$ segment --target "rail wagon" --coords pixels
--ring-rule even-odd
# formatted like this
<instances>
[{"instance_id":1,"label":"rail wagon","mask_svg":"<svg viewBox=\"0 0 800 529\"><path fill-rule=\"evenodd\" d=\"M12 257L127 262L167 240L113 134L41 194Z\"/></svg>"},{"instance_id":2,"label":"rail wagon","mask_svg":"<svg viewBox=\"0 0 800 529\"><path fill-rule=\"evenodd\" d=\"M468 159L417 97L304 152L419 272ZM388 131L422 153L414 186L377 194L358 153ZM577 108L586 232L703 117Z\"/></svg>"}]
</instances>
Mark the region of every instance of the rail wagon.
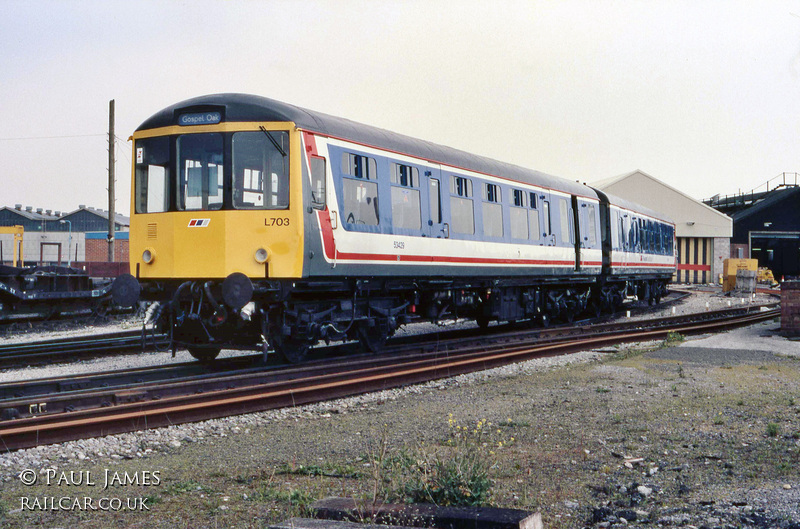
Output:
<instances>
[{"instance_id":1,"label":"rail wagon","mask_svg":"<svg viewBox=\"0 0 800 529\"><path fill-rule=\"evenodd\" d=\"M469 153L258 96L219 93L187 100L162 110L144 122L134 133L130 249L132 274L118 278L112 287L116 303L129 307L141 299L159 302L153 312L159 326L170 333L174 346L185 346L198 359L211 360L225 347L273 349L294 363L303 360L310 346L320 340L359 340L365 349L376 352L400 325L419 320L438 322L454 318L471 318L484 327L492 321L529 320L545 324L556 318L570 321L579 313L616 309L629 294L656 303L664 293L675 266L673 224L663 215L580 184Z\"/></svg>"}]
</instances>

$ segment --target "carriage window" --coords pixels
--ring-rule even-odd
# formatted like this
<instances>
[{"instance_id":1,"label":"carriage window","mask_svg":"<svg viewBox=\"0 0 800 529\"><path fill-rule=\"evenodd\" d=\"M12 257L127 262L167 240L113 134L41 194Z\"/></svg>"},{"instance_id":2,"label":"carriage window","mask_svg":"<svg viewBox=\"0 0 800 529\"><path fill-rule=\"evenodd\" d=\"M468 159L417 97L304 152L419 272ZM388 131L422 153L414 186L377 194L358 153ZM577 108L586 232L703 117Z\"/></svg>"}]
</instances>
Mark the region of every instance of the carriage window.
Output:
<instances>
[{"instance_id":1,"label":"carriage window","mask_svg":"<svg viewBox=\"0 0 800 529\"><path fill-rule=\"evenodd\" d=\"M515 239L528 239L529 235L528 214L528 210L524 208L515 206L510 208L509 212L510 216L511 237Z\"/></svg>"},{"instance_id":2,"label":"carriage window","mask_svg":"<svg viewBox=\"0 0 800 529\"><path fill-rule=\"evenodd\" d=\"M433 223L440 224L442 223L441 207L440 183L438 179L429 179L429 206L430 218Z\"/></svg>"},{"instance_id":3,"label":"carriage window","mask_svg":"<svg viewBox=\"0 0 800 529\"><path fill-rule=\"evenodd\" d=\"M326 202L326 159L321 157L313 156L310 159L311 180L312 206L317 209L324 209Z\"/></svg>"},{"instance_id":4,"label":"carriage window","mask_svg":"<svg viewBox=\"0 0 800 529\"><path fill-rule=\"evenodd\" d=\"M472 181L464 177L453 176L451 179L451 193L458 196L467 198L472 197Z\"/></svg>"},{"instance_id":5,"label":"carriage window","mask_svg":"<svg viewBox=\"0 0 800 529\"><path fill-rule=\"evenodd\" d=\"M551 228L550 209L550 205L549 201L543 201L543 218L544 224L542 233L546 236L552 234Z\"/></svg>"},{"instance_id":6,"label":"carriage window","mask_svg":"<svg viewBox=\"0 0 800 529\"><path fill-rule=\"evenodd\" d=\"M187 134L179 136L177 140L178 168L178 208L182 210L212 210L221 208L223 199L223 139L221 134L211 133L207 134Z\"/></svg>"},{"instance_id":7,"label":"carriage window","mask_svg":"<svg viewBox=\"0 0 800 529\"><path fill-rule=\"evenodd\" d=\"M526 195L522 190L511 189L511 203L513 206L509 209L511 237L515 239L528 239L529 235L528 216L528 211L526 208ZM533 236L534 234L529 234Z\"/></svg>"},{"instance_id":8,"label":"carriage window","mask_svg":"<svg viewBox=\"0 0 800 529\"><path fill-rule=\"evenodd\" d=\"M590 247L594 247L597 241L596 236L596 231L597 227L595 215L595 207L592 203L587 206L588 219L587 228L588 232L586 236L588 237L587 245Z\"/></svg>"},{"instance_id":9,"label":"carriage window","mask_svg":"<svg viewBox=\"0 0 800 529\"><path fill-rule=\"evenodd\" d=\"M558 199L558 210L560 226L560 242L567 243L571 242L571 226L570 221L569 208L565 199Z\"/></svg>"},{"instance_id":10,"label":"carriage window","mask_svg":"<svg viewBox=\"0 0 800 529\"><path fill-rule=\"evenodd\" d=\"M136 140L135 189L135 207L137 213L151 213L164 212L169 209L169 138L165 137Z\"/></svg>"},{"instance_id":11,"label":"carriage window","mask_svg":"<svg viewBox=\"0 0 800 529\"><path fill-rule=\"evenodd\" d=\"M500 187L494 184L485 184L484 191L484 200L482 209L483 215L483 227L484 235L488 237L503 237L502 206L500 203Z\"/></svg>"},{"instance_id":12,"label":"carriage window","mask_svg":"<svg viewBox=\"0 0 800 529\"><path fill-rule=\"evenodd\" d=\"M375 159L360 155L345 152L342 155L342 173L359 178L370 180L377 180L377 167Z\"/></svg>"},{"instance_id":13,"label":"carriage window","mask_svg":"<svg viewBox=\"0 0 800 529\"><path fill-rule=\"evenodd\" d=\"M517 207L526 207L526 203L525 201L526 195L520 190L513 189L511 199L512 197L512 204Z\"/></svg>"},{"instance_id":14,"label":"carriage window","mask_svg":"<svg viewBox=\"0 0 800 529\"><path fill-rule=\"evenodd\" d=\"M468 178L453 176L451 180L451 203L450 201L452 231L456 233L467 234L475 234L473 201L468 197L472 197L472 182Z\"/></svg>"},{"instance_id":15,"label":"carriage window","mask_svg":"<svg viewBox=\"0 0 800 529\"><path fill-rule=\"evenodd\" d=\"M542 234L540 227L539 212L537 209L537 197L536 193L532 192L529 195L529 208L527 212L528 216L529 236L531 240L541 240ZM549 223L548 225L548 231L549 229Z\"/></svg>"},{"instance_id":16,"label":"carriage window","mask_svg":"<svg viewBox=\"0 0 800 529\"><path fill-rule=\"evenodd\" d=\"M421 226L421 217L420 194L419 189L413 189L419 187L418 168L401 164L392 163L390 178L392 185L391 189L392 211L392 225L399 228L419 230Z\"/></svg>"},{"instance_id":17,"label":"carriage window","mask_svg":"<svg viewBox=\"0 0 800 529\"><path fill-rule=\"evenodd\" d=\"M412 187L419 188L419 173L416 167L400 164L392 163L391 178L391 184L400 185L406 187Z\"/></svg>"},{"instance_id":18,"label":"carriage window","mask_svg":"<svg viewBox=\"0 0 800 529\"><path fill-rule=\"evenodd\" d=\"M346 222L359 225L379 225L378 200L378 188L377 183L358 180L350 178L343 178L342 183L343 197L344 195L343 214Z\"/></svg>"},{"instance_id":19,"label":"carriage window","mask_svg":"<svg viewBox=\"0 0 800 529\"><path fill-rule=\"evenodd\" d=\"M257 132L238 132L233 134L232 145L233 191L233 204L236 209L287 209L289 205L289 137L287 132L262 130Z\"/></svg>"}]
</instances>

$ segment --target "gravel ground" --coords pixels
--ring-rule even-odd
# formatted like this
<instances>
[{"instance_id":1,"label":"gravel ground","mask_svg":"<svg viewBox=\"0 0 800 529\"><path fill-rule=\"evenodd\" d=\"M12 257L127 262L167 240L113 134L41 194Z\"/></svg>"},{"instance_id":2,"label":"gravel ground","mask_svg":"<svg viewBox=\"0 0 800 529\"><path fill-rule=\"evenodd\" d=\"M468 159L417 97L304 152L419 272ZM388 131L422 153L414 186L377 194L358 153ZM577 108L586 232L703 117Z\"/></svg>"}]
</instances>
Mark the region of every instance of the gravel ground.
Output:
<instances>
[{"instance_id":1,"label":"gravel ground","mask_svg":"<svg viewBox=\"0 0 800 529\"><path fill-rule=\"evenodd\" d=\"M800 456L800 363L800 343L780 338L776 322L673 344L640 344L611 353L585 352L565 357L537 360L446 380L314 405L0 454L0 521L8 527L176 527L261 527L300 512L309 500L328 495L367 496L374 485L368 461L370 452L383 439L393 450L422 444L437 445L447 434L449 413L463 425L486 419L502 426L516 441L497 455L493 504L542 511L546 527L620 527L631 524L650 527L800 527ZM30 512L32 500L52 497L144 499L150 509L124 513L69 509ZM711 310L729 301L713 293L700 293L676 307L676 313ZM106 469L138 477L141 483L101 490ZM94 361L88 369L71 364L37 372L39 378L72 369L99 370L110 362L121 368L118 358ZM56 479L69 471L93 474L96 486ZM286 473L286 468L314 465L327 470L327 476ZM145 472L159 472L159 483L141 484ZM38 475L37 485L24 486L25 469ZM26 370L0 374L8 380L29 375Z\"/></svg>"}]
</instances>

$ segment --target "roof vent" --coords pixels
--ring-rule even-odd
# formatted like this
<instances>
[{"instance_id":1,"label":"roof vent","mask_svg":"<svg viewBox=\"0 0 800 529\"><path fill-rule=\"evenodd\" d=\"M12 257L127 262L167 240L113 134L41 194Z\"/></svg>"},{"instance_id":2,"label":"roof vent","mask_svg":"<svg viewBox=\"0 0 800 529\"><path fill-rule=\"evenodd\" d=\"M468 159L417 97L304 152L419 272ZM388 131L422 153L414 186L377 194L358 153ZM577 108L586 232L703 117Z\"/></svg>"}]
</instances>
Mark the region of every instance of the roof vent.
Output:
<instances>
[{"instance_id":1,"label":"roof vent","mask_svg":"<svg viewBox=\"0 0 800 529\"><path fill-rule=\"evenodd\" d=\"M31 212L33 211L33 207L31 206L26 206L25 209L27 212Z\"/></svg>"},{"instance_id":2,"label":"roof vent","mask_svg":"<svg viewBox=\"0 0 800 529\"><path fill-rule=\"evenodd\" d=\"M79 205L79 209L86 209L86 205L85 205L81 204L83 205Z\"/></svg>"},{"instance_id":3,"label":"roof vent","mask_svg":"<svg viewBox=\"0 0 800 529\"><path fill-rule=\"evenodd\" d=\"M50 209L46 210L45 211L46 215L48 216L52 216L52 210L48 210Z\"/></svg>"},{"instance_id":4,"label":"roof vent","mask_svg":"<svg viewBox=\"0 0 800 529\"><path fill-rule=\"evenodd\" d=\"M20 204L15 204L14 208L17 210L21 210L22 209L22 205Z\"/></svg>"},{"instance_id":5,"label":"roof vent","mask_svg":"<svg viewBox=\"0 0 800 529\"><path fill-rule=\"evenodd\" d=\"M61 211L55 211L55 216L60 217L61 215Z\"/></svg>"},{"instance_id":6,"label":"roof vent","mask_svg":"<svg viewBox=\"0 0 800 529\"><path fill-rule=\"evenodd\" d=\"M42 214L44 211L44 209L42 208L37 208L36 211L38 214Z\"/></svg>"}]
</instances>

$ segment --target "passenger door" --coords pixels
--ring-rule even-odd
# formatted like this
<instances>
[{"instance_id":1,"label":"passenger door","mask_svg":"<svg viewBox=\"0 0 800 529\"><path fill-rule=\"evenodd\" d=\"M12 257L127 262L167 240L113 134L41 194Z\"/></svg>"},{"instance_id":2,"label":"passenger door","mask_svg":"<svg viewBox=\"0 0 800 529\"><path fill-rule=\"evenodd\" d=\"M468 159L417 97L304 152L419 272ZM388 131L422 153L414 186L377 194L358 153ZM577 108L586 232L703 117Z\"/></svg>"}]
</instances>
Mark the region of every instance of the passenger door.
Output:
<instances>
[{"instance_id":1,"label":"passenger door","mask_svg":"<svg viewBox=\"0 0 800 529\"><path fill-rule=\"evenodd\" d=\"M428 198L428 235L433 238L449 238L449 226L443 222L443 195L441 171L433 169L426 169L425 172Z\"/></svg>"}]
</instances>

